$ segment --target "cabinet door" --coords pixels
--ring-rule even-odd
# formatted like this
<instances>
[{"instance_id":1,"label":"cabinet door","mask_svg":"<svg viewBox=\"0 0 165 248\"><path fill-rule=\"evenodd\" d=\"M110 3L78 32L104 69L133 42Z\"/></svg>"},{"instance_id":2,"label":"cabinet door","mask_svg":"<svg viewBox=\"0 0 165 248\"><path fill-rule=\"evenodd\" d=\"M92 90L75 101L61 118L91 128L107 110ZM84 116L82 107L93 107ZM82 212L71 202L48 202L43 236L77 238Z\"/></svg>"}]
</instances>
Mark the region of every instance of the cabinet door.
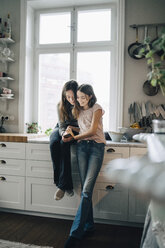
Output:
<instances>
[{"instance_id":1,"label":"cabinet door","mask_svg":"<svg viewBox=\"0 0 165 248\"><path fill-rule=\"evenodd\" d=\"M72 197L65 195L64 198L59 201L54 200L54 193L55 193L57 189L55 185L53 184L53 180L51 179L31 178L27 178L26 183L26 193L27 191L26 200L26 210L38 211L39 212L53 213L57 214L74 216L76 212L79 205L80 199L80 186L78 182L74 180L74 196Z\"/></svg>"},{"instance_id":2,"label":"cabinet door","mask_svg":"<svg viewBox=\"0 0 165 248\"><path fill-rule=\"evenodd\" d=\"M121 184L107 183L96 183L94 190L93 197L94 212L94 216L97 218L111 220L120 220L125 221L127 220L128 212L128 189L124 188Z\"/></svg>"},{"instance_id":3,"label":"cabinet door","mask_svg":"<svg viewBox=\"0 0 165 248\"><path fill-rule=\"evenodd\" d=\"M25 143L9 142L0 142L0 159L3 158L9 158L24 159L25 157Z\"/></svg>"},{"instance_id":4,"label":"cabinet door","mask_svg":"<svg viewBox=\"0 0 165 248\"><path fill-rule=\"evenodd\" d=\"M28 143L26 146L26 159L34 160L38 160L51 161L51 157L50 153L49 144L36 144Z\"/></svg>"},{"instance_id":5,"label":"cabinet door","mask_svg":"<svg viewBox=\"0 0 165 248\"><path fill-rule=\"evenodd\" d=\"M147 152L147 148L134 147L130 147L130 157L133 156L142 156L146 154Z\"/></svg>"},{"instance_id":6,"label":"cabinet door","mask_svg":"<svg viewBox=\"0 0 165 248\"><path fill-rule=\"evenodd\" d=\"M146 213L149 200L145 198L141 195L134 191L130 190L129 191L129 221L134 222L136 222L143 223L145 218ZM130 157L132 156L136 156L140 157L146 154L147 152L147 148L143 148L131 147L130 150Z\"/></svg>"},{"instance_id":7,"label":"cabinet door","mask_svg":"<svg viewBox=\"0 0 165 248\"><path fill-rule=\"evenodd\" d=\"M16 176L12 176L0 175L0 207L2 208L6 208L19 209L24 210L24 197L25 185L24 187L25 182L25 178L23 177Z\"/></svg>"},{"instance_id":8,"label":"cabinet door","mask_svg":"<svg viewBox=\"0 0 165 248\"><path fill-rule=\"evenodd\" d=\"M4 159L0 159L0 174L9 175L14 175L25 176L25 160L11 159L2 158Z\"/></svg>"},{"instance_id":9,"label":"cabinet door","mask_svg":"<svg viewBox=\"0 0 165 248\"><path fill-rule=\"evenodd\" d=\"M102 166L99 174L98 181L105 182L105 179L107 182L106 170L107 166L112 160L120 158L128 158L129 156L129 147L110 147L106 146L105 149L104 157L103 161L103 165Z\"/></svg>"},{"instance_id":10,"label":"cabinet door","mask_svg":"<svg viewBox=\"0 0 165 248\"><path fill-rule=\"evenodd\" d=\"M128 220L131 222L136 222L143 223L145 219L146 214L149 202L149 199L141 195L134 191L129 190L129 215Z\"/></svg>"}]
</instances>

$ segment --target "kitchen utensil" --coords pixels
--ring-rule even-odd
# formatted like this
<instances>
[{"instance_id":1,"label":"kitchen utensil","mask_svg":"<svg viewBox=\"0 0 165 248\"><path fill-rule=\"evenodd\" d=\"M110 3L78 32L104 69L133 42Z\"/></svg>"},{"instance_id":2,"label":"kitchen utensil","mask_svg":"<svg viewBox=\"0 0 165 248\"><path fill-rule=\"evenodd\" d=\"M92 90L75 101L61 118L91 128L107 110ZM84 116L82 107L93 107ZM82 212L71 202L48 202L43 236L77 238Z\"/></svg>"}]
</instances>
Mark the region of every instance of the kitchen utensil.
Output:
<instances>
[{"instance_id":1,"label":"kitchen utensil","mask_svg":"<svg viewBox=\"0 0 165 248\"><path fill-rule=\"evenodd\" d=\"M150 80L146 80L143 85L143 91L146 95L150 96L154 96L158 93L159 87L158 85L154 87L154 86L151 85L151 81Z\"/></svg>"},{"instance_id":2,"label":"kitchen utensil","mask_svg":"<svg viewBox=\"0 0 165 248\"><path fill-rule=\"evenodd\" d=\"M134 111L133 104L130 104L130 108L129 106L128 112L130 117L130 123L131 125L134 121Z\"/></svg>"},{"instance_id":3,"label":"kitchen utensil","mask_svg":"<svg viewBox=\"0 0 165 248\"><path fill-rule=\"evenodd\" d=\"M1 94L2 97L10 98L11 97L15 95L13 94Z\"/></svg>"},{"instance_id":4,"label":"kitchen utensil","mask_svg":"<svg viewBox=\"0 0 165 248\"><path fill-rule=\"evenodd\" d=\"M161 133L165 134L165 120L153 120L152 123L153 123L153 127L154 133L160 133L163 134Z\"/></svg>"},{"instance_id":5,"label":"kitchen utensil","mask_svg":"<svg viewBox=\"0 0 165 248\"><path fill-rule=\"evenodd\" d=\"M123 133L119 132L117 132L109 131L108 134L109 132L109 136L110 136L112 141L116 142L120 142L123 136Z\"/></svg>"},{"instance_id":6,"label":"kitchen utensil","mask_svg":"<svg viewBox=\"0 0 165 248\"><path fill-rule=\"evenodd\" d=\"M136 48L142 44L140 42L139 44L138 37L138 27L136 27L136 41L135 42L130 44L128 47L128 52L129 56L135 59L140 59L138 57L134 56L133 52L135 49Z\"/></svg>"},{"instance_id":7,"label":"kitchen utensil","mask_svg":"<svg viewBox=\"0 0 165 248\"><path fill-rule=\"evenodd\" d=\"M146 127L146 109L145 104L146 103L142 102L142 121L143 127Z\"/></svg>"}]
</instances>

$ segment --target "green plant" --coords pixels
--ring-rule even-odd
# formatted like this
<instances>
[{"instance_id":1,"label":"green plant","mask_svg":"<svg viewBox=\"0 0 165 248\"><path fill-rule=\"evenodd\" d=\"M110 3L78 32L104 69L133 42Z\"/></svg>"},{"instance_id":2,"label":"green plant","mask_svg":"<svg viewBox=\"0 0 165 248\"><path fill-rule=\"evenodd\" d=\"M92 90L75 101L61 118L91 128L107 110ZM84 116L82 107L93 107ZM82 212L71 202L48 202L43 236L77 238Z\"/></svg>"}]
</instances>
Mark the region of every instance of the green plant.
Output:
<instances>
[{"instance_id":1,"label":"green plant","mask_svg":"<svg viewBox=\"0 0 165 248\"><path fill-rule=\"evenodd\" d=\"M150 80L152 86L156 86L159 85L162 93L165 97L165 30L163 30L159 38L157 39L152 43L150 37L147 37L144 41L144 45L142 49L140 50L139 54L141 55L143 54L147 60L148 67L150 68L150 72L147 74L148 78L148 80ZM161 51L162 51L162 56L160 57L156 54Z\"/></svg>"},{"instance_id":2,"label":"green plant","mask_svg":"<svg viewBox=\"0 0 165 248\"><path fill-rule=\"evenodd\" d=\"M32 122L34 123L29 124L31 123L26 123L27 127L27 133L36 133L41 132L41 127L37 125L39 124L37 123Z\"/></svg>"},{"instance_id":3,"label":"green plant","mask_svg":"<svg viewBox=\"0 0 165 248\"><path fill-rule=\"evenodd\" d=\"M53 130L52 128L48 128L45 132L46 135L49 136L50 136Z\"/></svg>"}]
</instances>

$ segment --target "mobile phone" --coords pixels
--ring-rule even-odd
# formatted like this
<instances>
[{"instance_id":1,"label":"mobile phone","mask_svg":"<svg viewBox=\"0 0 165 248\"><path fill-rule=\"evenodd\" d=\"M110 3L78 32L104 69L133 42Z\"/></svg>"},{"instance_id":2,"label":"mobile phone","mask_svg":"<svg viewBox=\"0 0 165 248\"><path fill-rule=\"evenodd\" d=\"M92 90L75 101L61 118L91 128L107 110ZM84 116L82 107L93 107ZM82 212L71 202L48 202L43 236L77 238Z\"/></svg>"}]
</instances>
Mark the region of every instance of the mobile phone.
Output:
<instances>
[{"instance_id":1,"label":"mobile phone","mask_svg":"<svg viewBox=\"0 0 165 248\"><path fill-rule=\"evenodd\" d=\"M71 137L71 134L67 133L68 134L64 134L63 137L66 138Z\"/></svg>"}]
</instances>

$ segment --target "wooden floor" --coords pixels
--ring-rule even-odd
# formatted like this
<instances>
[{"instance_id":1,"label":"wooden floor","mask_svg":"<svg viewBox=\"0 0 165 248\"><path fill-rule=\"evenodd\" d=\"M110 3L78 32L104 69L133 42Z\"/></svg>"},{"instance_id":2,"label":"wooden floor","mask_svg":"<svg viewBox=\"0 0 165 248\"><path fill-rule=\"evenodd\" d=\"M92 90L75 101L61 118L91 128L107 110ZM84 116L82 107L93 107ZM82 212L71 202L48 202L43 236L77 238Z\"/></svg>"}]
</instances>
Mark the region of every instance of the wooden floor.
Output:
<instances>
[{"instance_id":1,"label":"wooden floor","mask_svg":"<svg viewBox=\"0 0 165 248\"><path fill-rule=\"evenodd\" d=\"M52 246L56 248L63 248L65 242L68 236L72 221L68 220L63 220L52 218L31 216L27 215L7 213L5 212L0 212L0 239L3 239L13 241L20 242L28 244L28 243L38 245L48 246ZM129 227L113 225L101 224L96 224L96 230L93 236L84 238L81 242L79 248L139 248L142 232L142 228L138 227Z\"/></svg>"}]
</instances>

